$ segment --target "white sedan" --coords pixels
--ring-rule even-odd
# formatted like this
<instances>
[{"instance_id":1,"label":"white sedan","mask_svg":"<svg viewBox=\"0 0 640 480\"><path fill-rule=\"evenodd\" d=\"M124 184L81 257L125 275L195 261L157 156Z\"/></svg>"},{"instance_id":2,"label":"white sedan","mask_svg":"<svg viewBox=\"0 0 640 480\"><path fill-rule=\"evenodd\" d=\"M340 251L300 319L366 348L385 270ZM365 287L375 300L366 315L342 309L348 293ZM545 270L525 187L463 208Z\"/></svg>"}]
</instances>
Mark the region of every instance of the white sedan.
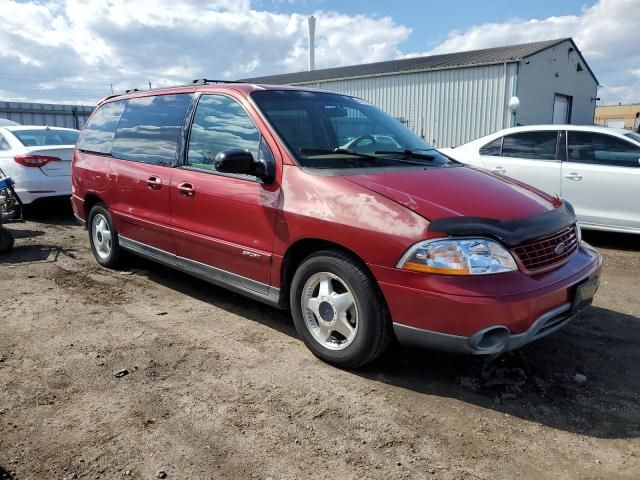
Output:
<instances>
[{"instance_id":1,"label":"white sedan","mask_svg":"<svg viewBox=\"0 0 640 480\"><path fill-rule=\"evenodd\" d=\"M15 182L16 192L24 204L29 204L40 198L64 196L71 197L71 187L70 166L74 148L79 134L79 130L41 126L5 126L0 128L0 176L11 176Z\"/></svg>"},{"instance_id":2,"label":"white sedan","mask_svg":"<svg viewBox=\"0 0 640 480\"><path fill-rule=\"evenodd\" d=\"M640 233L640 134L625 130L591 126L563 125L535 125L504 129L453 149L441 149L444 153L461 162L490 170L499 174L509 176L538 188L548 193L567 199L574 207L581 226L588 229L635 233Z\"/></svg>"}]
</instances>

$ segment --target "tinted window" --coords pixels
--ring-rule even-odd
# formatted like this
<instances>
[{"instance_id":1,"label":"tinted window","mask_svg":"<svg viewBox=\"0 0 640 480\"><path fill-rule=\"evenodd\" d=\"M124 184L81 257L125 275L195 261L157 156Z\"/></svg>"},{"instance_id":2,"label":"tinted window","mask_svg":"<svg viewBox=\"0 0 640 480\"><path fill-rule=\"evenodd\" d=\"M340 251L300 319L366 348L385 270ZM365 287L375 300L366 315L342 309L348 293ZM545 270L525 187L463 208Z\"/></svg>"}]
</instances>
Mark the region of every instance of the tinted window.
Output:
<instances>
[{"instance_id":1,"label":"tinted window","mask_svg":"<svg viewBox=\"0 0 640 480\"><path fill-rule=\"evenodd\" d=\"M64 130L49 128L41 128L43 129L25 130L16 130L12 132L17 139L25 146L37 146L60 145L75 145L79 135L79 132L75 131Z\"/></svg>"},{"instance_id":2,"label":"tinted window","mask_svg":"<svg viewBox=\"0 0 640 480\"><path fill-rule=\"evenodd\" d=\"M235 148L248 149L257 160L259 153L260 133L241 105L231 98L220 95L203 95L200 99L196 110L190 135L187 159L187 165L201 169L214 170L214 158L220 151Z\"/></svg>"},{"instance_id":3,"label":"tinted window","mask_svg":"<svg viewBox=\"0 0 640 480\"><path fill-rule=\"evenodd\" d=\"M568 138L568 161L577 162L599 164L605 165L638 167L640 158L640 148L630 142L608 135L590 132L578 132L570 131Z\"/></svg>"},{"instance_id":4,"label":"tinted window","mask_svg":"<svg viewBox=\"0 0 640 480\"><path fill-rule=\"evenodd\" d=\"M298 151L316 144L321 144L322 139L314 140L314 132L317 132L310 114L307 110L295 108L295 105L291 105L290 108L282 109L275 109L269 112L269 118L277 128L283 138L287 138L289 147L294 151ZM327 143L326 148L330 147Z\"/></svg>"},{"instance_id":5,"label":"tinted window","mask_svg":"<svg viewBox=\"0 0 640 480\"><path fill-rule=\"evenodd\" d=\"M87 123L80 135L77 146L80 150L107 154L111 154L113 141L116 129L127 101L116 101L101 105Z\"/></svg>"},{"instance_id":6,"label":"tinted window","mask_svg":"<svg viewBox=\"0 0 640 480\"><path fill-rule=\"evenodd\" d=\"M630 132L626 133L624 135L640 143L640 133Z\"/></svg>"},{"instance_id":7,"label":"tinted window","mask_svg":"<svg viewBox=\"0 0 640 480\"><path fill-rule=\"evenodd\" d=\"M540 132L526 132L505 136L503 141L502 154L503 157L512 157L541 160L555 160L558 131L542 131Z\"/></svg>"},{"instance_id":8,"label":"tinted window","mask_svg":"<svg viewBox=\"0 0 640 480\"><path fill-rule=\"evenodd\" d=\"M191 101L192 94L180 94L176 95L162 95L129 99L120 119L113 144L113 156L120 159L128 160L161 165L175 165L177 157L177 144L184 121L187 109Z\"/></svg>"},{"instance_id":9,"label":"tinted window","mask_svg":"<svg viewBox=\"0 0 640 480\"><path fill-rule=\"evenodd\" d=\"M289 90L263 90L254 92L250 95L297 160L302 166L317 168L353 168L400 167L412 166L421 161L432 166L451 165L447 158L441 155L398 121L366 101L349 96L331 93ZM398 153L404 157L407 150L422 151L409 162L398 162Z\"/></svg>"},{"instance_id":10,"label":"tinted window","mask_svg":"<svg viewBox=\"0 0 640 480\"><path fill-rule=\"evenodd\" d=\"M1 134L0 137L0 150L10 150L11 148L7 141L6 140Z\"/></svg>"},{"instance_id":11,"label":"tinted window","mask_svg":"<svg viewBox=\"0 0 640 480\"><path fill-rule=\"evenodd\" d=\"M480 155L487 156L500 156L501 154L503 136L486 145L480 149Z\"/></svg>"}]
</instances>

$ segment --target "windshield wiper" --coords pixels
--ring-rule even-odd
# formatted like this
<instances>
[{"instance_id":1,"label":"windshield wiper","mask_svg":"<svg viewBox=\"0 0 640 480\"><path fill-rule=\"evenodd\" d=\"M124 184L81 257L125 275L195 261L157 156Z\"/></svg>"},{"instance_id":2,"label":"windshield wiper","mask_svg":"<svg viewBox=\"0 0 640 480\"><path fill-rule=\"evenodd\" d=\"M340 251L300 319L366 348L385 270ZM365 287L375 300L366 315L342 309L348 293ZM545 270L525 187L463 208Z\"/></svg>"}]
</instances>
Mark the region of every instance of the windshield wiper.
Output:
<instances>
[{"instance_id":1,"label":"windshield wiper","mask_svg":"<svg viewBox=\"0 0 640 480\"><path fill-rule=\"evenodd\" d=\"M409 149L390 151L375 151L374 154L387 155L402 155L404 159L411 157L418 159L434 162L440 159L445 159L445 162L441 165L456 163L444 155L440 154L436 149L432 148L430 149ZM425 165L425 162L413 162L396 158L392 160L415 164ZM436 155L425 153L429 151L437 152Z\"/></svg>"},{"instance_id":2,"label":"windshield wiper","mask_svg":"<svg viewBox=\"0 0 640 480\"><path fill-rule=\"evenodd\" d=\"M377 151L372 154L367 154L356 152L352 150L338 147L338 148L332 150L326 149L321 149L303 148L299 149L299 153L315 153L320 155L339 154L349 155L367 160L370 162L383 160L384 161L393 161L393 162L413 165L424 166L426 162L413 161L403 158L384 157L376 155L375 154L385 155L398 154L403 155L406 157L412 156L415 158L430 160L434 160L435 156L422 153L416 150L390 151Z\"/></svg>"},{"instance_id":3,"label":"windshield wiper","mask_svg":"<svg viewBox=\"0 0 640 480\"><path fill-rule=\"evenodd\" d=\"M424 165L424 162L418 162L396 158L383 157L375 155L356 152L352 150L339 147L333 150L323 149L300 149L301 153L307 152L308 153L314 152L320 154L330 154L334 153L350 155L372 161L386 160L395 162L416 165ZM374 152L377 154L395 154L399 153L403 154L404 152L393 151L395 152Z\"/></svg>"},{"instance_id":4,"label":"windshield wiper","mask_svg":"<svg viewBox=\"0 0 640 480\"><path fill-rule=\"evenodd\" d=\"M427 150L407 149L403 150L376 151L375 150L374 154L400 154L406 157L411 157L429 160L432 160L436 158L433 154L422 153L422 152L429 151L434 149Z\"/></svg>"},{"instance_id":5,"label":"windshield wiper","mask_svg":"<svg viewBox=\"0 0 640 480\"><path fill-rule=\"evenodd\" d=\"M299 151L301 153L307 153L321 155L340 154L349 155L361 158L370 159L376 159L380 158L372 155L360 153L356 152L352 150L338 147L332 150L330 149L301 148Z\"/></svg>"}]
</instances>

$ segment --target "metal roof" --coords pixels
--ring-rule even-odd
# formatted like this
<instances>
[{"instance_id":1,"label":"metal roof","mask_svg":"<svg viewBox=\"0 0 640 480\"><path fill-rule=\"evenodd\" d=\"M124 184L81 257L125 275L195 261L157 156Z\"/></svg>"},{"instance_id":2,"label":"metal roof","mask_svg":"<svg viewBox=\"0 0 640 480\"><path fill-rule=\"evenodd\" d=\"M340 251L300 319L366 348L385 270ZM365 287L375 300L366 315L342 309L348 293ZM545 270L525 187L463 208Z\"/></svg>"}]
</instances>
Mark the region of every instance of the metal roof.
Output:
<instances>
[{"instance_id":1,"label":"metal roof","mask_svg":"<svg viewBox=\"0 0 640 480\"><path fill-rule=\"evenodd\" d=\"M569 40L573 43L572 38L557 39L477 50L453 53L394 60L365 64L291 73L242 79L244 81L249 83L280 84L295 84L348 78L401 73L408 72L458 68L518 61Z\"/></svg>"}]
</instances>

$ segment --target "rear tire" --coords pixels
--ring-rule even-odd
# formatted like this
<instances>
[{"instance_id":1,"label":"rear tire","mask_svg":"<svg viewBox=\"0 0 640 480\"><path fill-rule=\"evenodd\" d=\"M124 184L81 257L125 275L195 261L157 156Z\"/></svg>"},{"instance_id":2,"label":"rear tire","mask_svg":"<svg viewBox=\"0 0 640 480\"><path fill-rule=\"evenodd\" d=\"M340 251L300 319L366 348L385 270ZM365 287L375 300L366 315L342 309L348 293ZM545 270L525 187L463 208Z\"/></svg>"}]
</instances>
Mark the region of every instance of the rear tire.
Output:
<instances>
[{"instance_id":1,"label":"rear tire","mask_svg":"<svg viewBox=\"0 0 640 480\"><path fill-rule=\"evenodd\" d=\"M14 238L12 233L7 229L1 226L0 227L0 254L7 252L13 247L14 243Z\"/></svg>"},{"instance_id":2,"label":"rear tire","mask_svg":"<svg viewBox=\"0 0 640 480\"><path fill-rule=\"evenodd\" d=\"M87 223L91 248L94 255L99 264L107 268L113 269L119 266L121 262L122 251L119 246L118 235L112 220L112 218L105 205L101 203L97 203L91 209Z\"/></svg>"},{"instance_id":3,"label":"rear tire","mask_svg":"<svg viewBox=\"0 0 640 480\"><path fill-rule=\"evenodd\" d=\"M338 250L325 250L311 255L301 263L293 277L290 293L290 302L294 324L299 335L314 355L330 364L343 368L352 369L358 368L374 360L384 352L391 340L391 323L386 305L376 282L363 264L357 259Z\"/></svg>"}]
</instances>

